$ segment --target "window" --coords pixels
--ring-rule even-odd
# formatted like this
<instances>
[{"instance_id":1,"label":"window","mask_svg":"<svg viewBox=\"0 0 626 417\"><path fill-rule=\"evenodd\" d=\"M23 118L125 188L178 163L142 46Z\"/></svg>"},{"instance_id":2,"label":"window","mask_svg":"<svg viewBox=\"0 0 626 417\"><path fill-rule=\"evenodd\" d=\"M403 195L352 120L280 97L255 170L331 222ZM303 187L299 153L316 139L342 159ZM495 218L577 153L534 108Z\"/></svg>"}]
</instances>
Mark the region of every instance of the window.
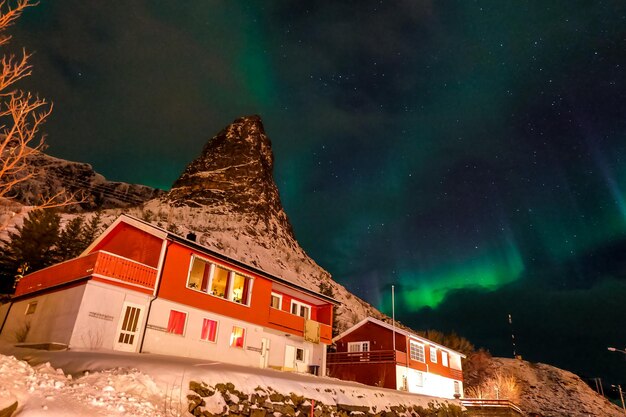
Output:
<instances>
[{"instance_id":1,"label":"window","mask_svg":"<svg viewBox=\"0 0 626 417\"><path fill-rule=\"evenodd\" d=\"M201 339L211 342L216 342L218 321L213 320L204 318L201 333Z\"/></svg>"},{"instance_id":2,"label":"window","mask_svg":"<svg viewBox=\"0 0 626 417\"><path fill-rule=\"evenodd\" d=\"M425 362L425 358L424 345L419 344L413 341L410 341L410 357L413 361L414 360L422 362Z\"/></svg>"},{"instance_id":3,"label":"window","mask_svg":"<svg viewBox=\"0 0 626 417\"><path fill-rule=\"evenodd\" d=\"M459 397L461 393L460 390L460 383L458 381L454 381L454 391L455 395L459 395Z\"/></svg>"},{"instance_id":4,"label":"window","mask_svg":"<svg viewBox=\"0 0 626 417\"><path fill-rule=\"evenodd\" d=\"M369 347L369 341L364 341L360 342L349 342L348 345L348 352L367 352L370 350Z\"/></svg>"},{"instance_id":5,"label":"window","mask_svg":"<svg viewBox=\"0 0 626 417\"><path fill-rule=\"evenodd\" d=\"M37 301L33 302L32 302L27 305L27 310L26 308L25 315L35 314L34 313L36 310L37 305Z\"/></svg>"},{"instance_id":6,"label":"window","mask_svg":"<svg viewBox=\"0 0 626 417\"><path fill-rule=\"evenodd\" d=\"M422 387L424 384L424 376L423 372L417 371L415 375L416 376L415 381L415 385L419 387Z\"/></svg>"},{"instance_id":7,"label":"window","mask_svg":"<svg viewBox=\"0 0 626 417\"><path fill-rule=\"evenodd\" d=\"M271 304L270 302L271 307L277 309L281 309L282 307L282 297L280 294L272 293L271 296Z\"/></svg>"},{"instance_id":8,"label":"window","mask_svg":"<svg viewBox=\"0 0 626 417\"><path fill-rule=\"evenodd\" d=\"M167 332L179 335L183 335L184 333L186 319L187 315L186 313L174 310L171 310L170 312L167 330Z\"/></svg>"},{"instance_id":9,"label":"window","mask_svg":"<svg viewBox=\"0 0 626 417\"><path fill-rule=\"evenodd\" d=\"M306 319L310 319L310 306L294 300L292 300L291 307L291 313L305 318Z\"/></svg>"},{"instance_id":10,"label":"window","mask_svg":"<svg viewBox=\"0 0 626 417\"><path fill-rule=\"evenodd\" d=\"M437 349L434 347L430 347L430 362L432 363L436 363L438 362L437 357Z\"/></svg>"},{"instance_id":11,"label":"window","mask_svg":"<svg viewBox=\"0 0 626 417\"><path fill-rule=\"evenodd\" d=\"M447 367L449 366L448 359L448 353L444 351L441 352L442 356L442 365Z\"/></svg>"},{"instance_id":12,"label":"window","mask_svg":"<svg viewBox=\"0 0 626 417\"><path fill-rule=\"evenodd\" d=\"M252 283L252 279L233 271L227 269L221 266L200 258L196 256L192 256L191 265L186 287L199 291L245 305L249 305L250 301L250 292Z\"/></svg>"},{"instance_id":13,"label":"window","mask_svg":"<svg viewBox=\"0 0 626 417\"><path fill-rule=\"evenodd\" d=\"M230 346L233 347L242 348L244 347L245 329L237 326L233 326L230 339Z\"/></svg>"},{"instance_id":14,"label":"window","mask_svg":"<svg viewBox=\"0 0 626 417\"><path fill-rule=\"evenodd\" d=\"M228 281L229 277L229 271L219 266L213 265L214 271L212 275L210 290L210 294L214 295L218 297L226 298Z\"/></svg>"},{"instance_id":15,"label":"window","mask_svg":"<svg viewBox=\"0 0 626 417\"><path fill-rule=\"evenodd\" d=\"M305 359L305 353L304 349L300 348L296 348L296 352L295 357L296 361L298 361L303 362Z\"/></svg>"}]
</instances>

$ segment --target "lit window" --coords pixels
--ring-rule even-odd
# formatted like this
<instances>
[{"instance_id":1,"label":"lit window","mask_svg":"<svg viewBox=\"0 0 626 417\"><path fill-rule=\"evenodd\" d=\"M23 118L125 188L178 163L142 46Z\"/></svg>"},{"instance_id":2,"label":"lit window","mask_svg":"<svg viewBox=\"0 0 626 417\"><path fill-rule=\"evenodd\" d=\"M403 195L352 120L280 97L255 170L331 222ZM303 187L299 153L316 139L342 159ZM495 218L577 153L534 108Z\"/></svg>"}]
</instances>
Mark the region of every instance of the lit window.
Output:
<instances>
[{"instance_id":1,"label":"lit window","mask_svg":"<svg viewBox=\"0 0 626 417\"><path fill-rule=\"evenodd\" d=\"M300 348L296 348L296 352L295 357L296 361L298 361L303 362L305 359L305 353L304 349Z\"/></svg>"},{"instance_id":2,"label":"lit window","mask_svg":"<svg viewBox=\"0 0 626 417\"><path fill-rule=\"evenodd\" d=\"M200 258L192 256L191 266L187 283L187 287L196 290L218 297L242 304L249 305L252 279Z\"/></svg>"},{"instance_id":3,"label":"lit window","mask_svg":"<svg viewBox=\"0 0 626 417\"><path fill-rule=\"evenodd\" d=\"M230 293L229 299L235 302L246 304L248 304L247 300L248 288L249 279L239 274L233 272L232 275L233 276ZM246 297L246 299L243 298Z\"/></svg>"},{"instance_id":4,"label":"lit window","mask_svg":"<svg viewBox=\"0 0 626 417\"><path fill-rule=\"evenodd\" d=\"M461 394L460 387L460 383L458 381L454 381L454 391L455 395L459 395Z\"/></svg>"},{"instance_id":5,"label":"lit window","mask_svg":"<svg viewBox=\"0 0 626 417\"><path fill-rule=\"evenodd\" d=\"M364 341L362 342L349 342L348 345L348 352L368 352L369 350L369 341Z\"/></svg>"},{"instance_id":6,"label":"lit window","mask_svg":"<svg viewBox=\"0 0 626 417\"><path fill-rule=\"evenodd\" d=\"M202 291L207 293L209 278L210 278L211 264L205 261L194 256L192 259L192 264L190 272L188 279L187 286L190 288Z\"/></svg>"},{"instance_id":7,"label":"lit window","mask_svg":"<svg viewBox=\"0 0 626 417\"><path fill-rule=\"evenodd\" d=\"M310 306L294 300L292 300L291 308L291 312L292 314L300 316L306 319L310 319Z\"/></svg>"},{"instance_id":8,"label":"lit window","mask_svg":"<svg viewBox=\"0 0 626 417\"><path fill-rule=\"evenodd\" d=\"M431 363L436 363L438 362L437 357L437 349L434 347L430 347L430 359Z\"/></svg>"},{"instance_id":9,"label":"lit window","mask_svg":"<svg viewBox=\"0 0 626 417\"><path fill-rule=\"evenodd\" d=\"M442 351L442 365L447 367L449 366L448 359L448 353L444 351Z\"/></svg>"},{"instance_id":10,"label":"lit window","mask_svg":"<svg viewBox=\"0 0 626 417\"><path fill-rule=\"evenodd\" d=\"M219 266L214 265L214 270L210 289L210 293L218 297L226 298L226 290L228 283L229 275L230 275L229 271Z\"/></svg>"},{"instance_id":11,"label":"lit window","mask_svg":"<svg viewBox=\"0 0 626 417\"><path fill-rule=\"evenodd\" d=\"M34 313L36 310L37 305L37 301L33 302L32 302L27 305L27 310L26 308L25 315L35 314Z\"/></svg>"},{"instance_id":12,"label":"lit window","mask_svg":"<svg viewBox=\"0 0 626 417\"><path fill-rule=\"evenodd\" d=\"M244 346L245 329L240 327L234 326L233 327L230 339L230 346L233 347L243 348Z\"/></svg>"},{"instance_id":13,"label":"lit window","mask_svg":"<svg viewBox=\"0 0 626 417\"><path fill-rule=\"evenodd\" d=\"M179 335L183 335L184 333L186 318L187 314L186 313L174 310L171 310L170 312L167 330L167 332Z\"/></svg>"},{"instance_id":14,"label":"lit window","mask_svg":"<svg viewBox=\"0 0 626 417\"><path fill-rule=\"evenodd\" d=\"M218 322L214 320L208 319L205 318L203 321L201 335L201 339L211 342L215 342L217 335L217 330Z\"/></svg>"},{"instance_id":15,"label":"lit window","mask_svg":"<svg viewBox=\"0 0 626 417\"><path fill-rule=\"evenodd\" d=\"M411 341L410 344L410 357L413 361L414 360L422 362L425 362L425 357L424 346L413 341Z\"/></svg>"},{"instance_id":16,"label":"lit window","mask_svg":"<svg viewBox=\"0 0 626 417\"><path fill-rule=\"evenodd\" d=\"M282 307L282 296L278 294L272 293L271 296L271 304L270 302L271 307L275 308L276 309L281 309Z\"/></svg>"}]
</instances>

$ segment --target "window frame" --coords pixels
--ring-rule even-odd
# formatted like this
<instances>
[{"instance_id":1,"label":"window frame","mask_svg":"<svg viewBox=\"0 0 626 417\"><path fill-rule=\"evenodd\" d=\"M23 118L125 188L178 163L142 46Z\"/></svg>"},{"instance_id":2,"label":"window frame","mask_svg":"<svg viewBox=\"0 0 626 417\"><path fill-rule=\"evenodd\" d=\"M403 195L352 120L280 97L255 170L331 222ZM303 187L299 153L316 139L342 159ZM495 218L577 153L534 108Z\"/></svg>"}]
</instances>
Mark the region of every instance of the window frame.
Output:
<instances>
[{"instance_id":1,"label":"window frame","mask_svg":"<svg viewBox=\"0 0 626 417\"><path fill-rule=\"evenodd\" d=\"M179 336L185 337L185 335L187 328L188 316L189 316L188 312L183 311L171 308L170 307L170 312L168 318L168 324L167 328L166 333L174 335ZM172 312L177 312L183 314L184 314L185 317L183 325L182 333L177 333L169 331L169 321L171 317Z\"/></svg>"},{"instance_id":2,"label":"window frame","mask_svg":"<svg viewBox=\"0 0 626 417\"><path fill-rule=\"evenodd\" d=\"M246 328L241 326L233 325L231 329L231 331L229 343L229 347L232 348L241 349L245 349L246 343L246 336L247 330ZM237 344L233 344L234 339L233 338L234 330L237 328L242 329L242 345L240 346L235 345Z\"/></svg>"},{"instance_id":3,"label":"window frame","mask_svg":"<svg viewBox=\"0 0 626 417\"><path fill-rule=\"evenodd\" d=\"M312 306L297 300L292 299L291 302L290 309L290 313L297 316L302 317L307 320L311 320ZM299 314L301 312L303 307L307 308L308 313L305 317ZM298 308L298 314L293 314L293 309L294 305L299 307Z\"/></svg>"},{"instance_id":4,"label":"window frame","mask_svg":"<svg viewBox=\"0 0 626 417\"><path fill-rule=\"evenodd\" d=\"M185 288L194 291L243 306L250 307L252 300L252 293L254 281L253 277L244 273L237 271L226 265L218 263L198 255L192 253L190 261ZM207 285L207 290L203 292L202 288L198 288L190 286L191 273L196 259L208 265L209 269L209 273ZM216 271L218 267L224 270L228 273L224 292L224 296L213 294L211 290ZM243 287L247 287L247 293L241 295L241 302L235 300L233 296L233 285L235 274L243 277L246 282Z\"/></svg>"},{"instance_id":5,"label":"window frame","mask_svg":"<svg viewBox=\"0 0 626 417\"><path fill-rule=\"evenodd\" d=\"M306 349L297 347L295 347L295 361L298 362L302 362L302 363L306 362ZM298 359L298 351L301 351L302 353L302 359Z\"/></svg>"},{"instance_id":6,"label":"window frame","mask_svg":"<svg viewBox=\"0 0 626 417\"><path fill-rule=\"evenodd\" d=\"M355 342L348 342L347 345L347 352L350 353L355 353L370 352L370 341L359 341ZM351 348L357 346L358 346L359 350L351 350ZM366 350L363 349L363 346L367 346Z\"/></svg>"},{"instance_id":7,"label":"window frame","mask_svg":"<svg viewBox=\"0 0 626 417\"><path fill-rule=\"evenodd\" d=\"M416 371L416 380L415 385L419 387L424 387L424 372L418 371Z\"/></svg>"},{"instance_id":8,"label":"window frame","mask_svg":"<svg viewBox=\"0 0 626 417\"><path fill-rule=\"evenodd\" d=\"M449 361L448 354L447 352L442 350L442 361L441 361L443 366L448 367L449 367Z\"/></svg>"},{"instance_id":9,"label":"window frame","mask_svg":"<svg viewBox=\"0 0 626 417\"><path fill-rule=\"evenodd\" d=\"M282 294L271 292L270 307L278 310L282 310L283 297ZM274 307L272 304L272 298L275 297L278 299L278 307Z\"/></svg>"},{"instance_id":10,"label":"window frame","mask_svg":"<svg viewBox=\"0 0 626 417\"><path fill-rule=\"evenodd\" d=\"M430 346L429 349L430 362L433 363L438 363L437 350L438 350L436 347Z\"/></svg>"},{"instance_id":11,"label":"window frame","mask_svg":"<svg viewBox=\"0 0 626 417\"><path fill-rule=\"evenodd\" d=\"M36 301L34 301L27 304L26 309L24 315L31 315L35 313L37 309L38 304L38 300ZM31 309L32 306L32 311Z\"/></svg>"},{"instance_id":12,"label":"window frame","mask_svg":"<svg viewBox=\"0 0 626 417\"><path fill-rule=\"evenodd\" d=\"M410 344L409 349L410 359L419 362L425 363L426 362L425 349L425 345L414 340L410 340ZM414 358L413 351L413 345L417 348L421 349L421 355L422 359L419 359L419 355L416 354Z\"/></svg>"},{"instance_id":13,"label":"window frame","mask_svg":"<svg viewBox=\"0 0 626 417\"><path fill-rule=\"evenodd\" d=\"M203 317L202 325L200 333L200 340L205 342L212 343L217 343L219 328L219 321L209 317ZM207 338L202 338L202 329L204 325L205 320L211 321L216 323L215 328L215 340L211 340ZM210 336L210 331L209 334Z\"/></svg>"}]
</instances>

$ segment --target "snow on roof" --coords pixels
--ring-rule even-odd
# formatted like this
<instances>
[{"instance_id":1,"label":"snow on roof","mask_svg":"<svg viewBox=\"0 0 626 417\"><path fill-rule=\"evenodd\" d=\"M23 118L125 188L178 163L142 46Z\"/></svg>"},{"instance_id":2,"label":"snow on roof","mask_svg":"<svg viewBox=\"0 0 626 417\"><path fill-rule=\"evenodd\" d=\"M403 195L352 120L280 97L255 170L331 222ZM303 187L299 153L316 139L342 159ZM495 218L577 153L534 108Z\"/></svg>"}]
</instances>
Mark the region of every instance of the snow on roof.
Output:
<instances>
[{"instance_id":1,"label":"snow on roof","mask_svg":"<svg viewBox=\"0 0 626 417\"><path fill-rule=\"evenodd\" d=\"M434 346L449 353L461 356L463 359L467 356L463 354L447 347L434 342L424 337L420 336L415 333L407 331L399 327L396 327L383 321L368 316L349 329L338 335L332 339L334 342L344 337L368 322L370 322L393 331L420 342L426 343L432 346Z\"/></svg>"}]
</instances>

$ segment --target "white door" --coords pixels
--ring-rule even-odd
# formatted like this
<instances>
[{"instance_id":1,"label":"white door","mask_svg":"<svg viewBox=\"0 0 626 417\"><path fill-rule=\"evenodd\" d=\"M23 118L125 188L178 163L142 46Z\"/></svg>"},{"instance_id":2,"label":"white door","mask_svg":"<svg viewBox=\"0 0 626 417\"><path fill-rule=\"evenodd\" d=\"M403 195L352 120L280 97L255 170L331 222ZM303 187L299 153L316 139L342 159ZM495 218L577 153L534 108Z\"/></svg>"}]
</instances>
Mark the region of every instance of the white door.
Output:
<instances>
[{"instance_id":1,"label":"white door","mask_svg":"<svg viewBox=\"0 0 626 417\"><path fill-rule=\"evenodd\" d=\"M260 367L263 368L267 368L268 364L269 356L270 343L270 339L266 338L262 338L261 341L261 348Z\"/></svg>"},{"instance_id":2,"label":"white door","mask_svg":"<svg viewBox=\"0 0 626 417\"><path fill-rule=\"evenodd\" d=\"M284 362L284 366L285 370L290 370L292 371L296 369L295 359L295 355L296 349L294 346L286 345Z\"/></svg>"},{"instance_id":3,"label":"white door","mask_svg":"<svg viewBox=\"0 0 626 417\"><path fill-rule=\"evenodd\" d=\"M137 346L139 339L139 324L140 326L143 310L143 306L138 305L127 302L125 302L122 309L122 313L120 317L118 329L114 347L115 350L126 351L133 352L137 350Z\"/></svg>"}]
</instances>

